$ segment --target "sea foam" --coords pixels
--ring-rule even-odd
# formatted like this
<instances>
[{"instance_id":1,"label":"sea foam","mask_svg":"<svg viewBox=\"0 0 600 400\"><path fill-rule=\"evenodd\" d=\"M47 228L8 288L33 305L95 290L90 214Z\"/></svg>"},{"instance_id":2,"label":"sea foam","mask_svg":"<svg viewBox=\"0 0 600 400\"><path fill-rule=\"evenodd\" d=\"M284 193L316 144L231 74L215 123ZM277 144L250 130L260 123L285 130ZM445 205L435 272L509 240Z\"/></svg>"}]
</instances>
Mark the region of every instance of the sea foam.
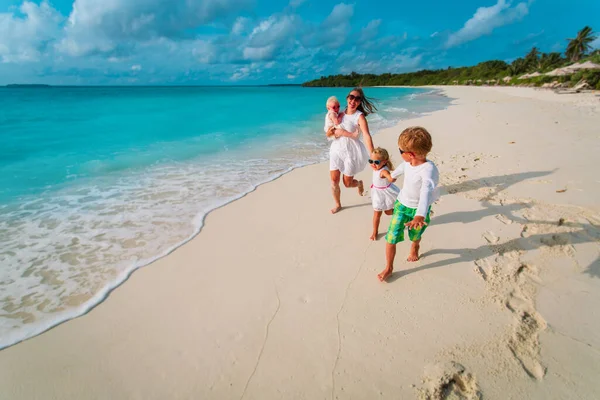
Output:
<instances>
[{"instance_id":1,"label":"sea foam","mask_svg":"<svg viewBox=\"0 0 600 400\"><path fill-rule=\"evenodd\" d=\"M215 130L198 138L188 138L176 158L157 160L155 154L164 154L164 148L179 146L177 142L161 141L136 148L129 143L128 151L113 151L110 158L84 160L68 168L62 181L31 193L23 190L15 199L0 201L0 309L0 349L42 332L64 321L86 313L105 298L109 292L128 278L133 271L171 252L196 235L201 229L205 216L211 211L245 195L261 184L274 179L297 167L326 160L329 147L322 130L322 114L308 113L305 123L288 124L284 121L258 121L254 134L244 133L243 146L229 139L228 133ZM410 106L404 94L397 96L390 95L382 100L382 112L368 117L372 134L411 115L418 115L419 108ZM215 150L195 157L188 143L208 141ZM427 103L427 108L443 108L448 102ZM322 90L314 97L325 98L329 91Z\"/></svg>"}]
</instances>

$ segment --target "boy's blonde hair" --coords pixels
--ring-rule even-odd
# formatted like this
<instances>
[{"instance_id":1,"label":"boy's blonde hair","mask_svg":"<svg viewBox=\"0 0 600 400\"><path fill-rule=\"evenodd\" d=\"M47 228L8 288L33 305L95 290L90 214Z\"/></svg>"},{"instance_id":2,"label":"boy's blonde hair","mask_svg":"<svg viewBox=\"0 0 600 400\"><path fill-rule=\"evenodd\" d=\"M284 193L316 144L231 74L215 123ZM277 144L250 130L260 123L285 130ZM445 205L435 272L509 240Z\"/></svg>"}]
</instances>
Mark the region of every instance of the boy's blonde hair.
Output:
<instances>
[{"instance_id":1,"label":"boy's blonde hair","mask_svg":"<svg viewBox=\"0 0 600 400\"><path fill-rule=\"evenodd\" d=\"M394 167L389 155L388 151L386 149L379 147L378 147L373 150L372 154L380 156L382 160L387 162L386 164L390 170L394 170Z\"/></svg>"},{"instance_id":2,"label":"boy's blonde hair","mask_svg":"<svg viewBox=\"0 0 600 400\"><path fill-rule=\"evenodd\" d=\"M410 152L420 156L425 156L432 150L432 139L430 134L425 128L418 126L413 126L405 129L400 135L398 139L398 145L403 151Z\"/></svg>"},{"instance_id":3,"label":"boy's blonde hair","mask_svg":"<svg viewBox=\"0 0 600 400\"><path fill-rule=\"evenodd\" d=\"M332 96L328 98L326 104L326 108L328 108L330 104L333 105L338 104L336 105L340 105L340 103L336 96Z\"/></svg>"}]
</instances>

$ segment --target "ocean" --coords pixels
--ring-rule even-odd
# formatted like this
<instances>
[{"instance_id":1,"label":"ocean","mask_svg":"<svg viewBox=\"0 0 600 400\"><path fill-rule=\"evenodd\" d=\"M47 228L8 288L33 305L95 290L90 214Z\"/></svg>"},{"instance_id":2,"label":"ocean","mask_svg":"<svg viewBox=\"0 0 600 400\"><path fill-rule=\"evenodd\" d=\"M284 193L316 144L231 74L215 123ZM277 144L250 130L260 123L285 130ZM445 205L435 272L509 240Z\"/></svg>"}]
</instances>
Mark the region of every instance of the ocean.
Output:
<instances>
[{"instance_id":1,"label":"ocean","mask_svg":"<svg viewBox=\"0 0 600 400\"><path fill-rule=\"evenodd\" d=\"M135 270L176 249L199 232L207 213L298 167L327 160L328 146L323 130L326 98L335 94L344 105L348 88L273 87L78 87L0 88L0 349L40 333L62 322L85 313L100 302ZM434 91L400 88L366 88L366 94L377 99L379 112L367 117L376 144L377 131L403 120L446 107L450 101Z\"/></svg>"}]
</instances>

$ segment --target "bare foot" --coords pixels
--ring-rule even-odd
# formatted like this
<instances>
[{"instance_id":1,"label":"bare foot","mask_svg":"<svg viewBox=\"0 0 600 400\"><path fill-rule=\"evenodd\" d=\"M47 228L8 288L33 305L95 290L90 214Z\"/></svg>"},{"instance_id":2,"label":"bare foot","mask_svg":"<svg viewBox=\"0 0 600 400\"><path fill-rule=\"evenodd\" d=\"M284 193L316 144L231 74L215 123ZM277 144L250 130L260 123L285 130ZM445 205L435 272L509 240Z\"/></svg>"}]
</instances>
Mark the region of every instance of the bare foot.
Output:
<instances>
[{"instance_id":1,"label":"bare foot","mask_svg":"<svg viewBox=\"0 0 600 400\"><path fill-rule=\"evenodd\" d=\"M332 214L334 214L338 212L342 209L341 205L336 205L335 207L330 210Z\"/></svg>"},{"instance_id":2,"label":"bare foot","mask_svg":"<svg viewBox=\"0 0 600 400\"><path fill-rule=\"evenodd\" d=\"M407 258L407 261L412 262L419 260L419 251L420 245L417 243L413 242L411 246L411 248L409 254Z\"/></svg>"},{"instance_id":3,"label":"bare foot","mask_svg":"<svg viewBox=\"0 0 600 400\"><path fill-rule=\"evenodd\" d=\"M363 181L361 180L359 181L358 182L358 190L359 196L363 196L364 194L364 188Z\"/></svg>"},{"instance_id":4,"label":"bare foot","mask_svg":"<svg viewBox=\"0 0 600 400\"><path fill-rule=\"evenodd\" d=\"M394 269L390 269L386 268L385 270L378 274L378 279L382 282L383 282L392 274L393 270Z\"/></svg>"},{"instance_id":5,"label":"bare foot","mask_svg":"<svg viewBox=\"0 0 600 400\"><path fill-rule=\"evenodd\" d=\"M370 237L371 242L372 241L376 241L377 239L378 232L374 232Z\"/></svg>"}]
</instances>

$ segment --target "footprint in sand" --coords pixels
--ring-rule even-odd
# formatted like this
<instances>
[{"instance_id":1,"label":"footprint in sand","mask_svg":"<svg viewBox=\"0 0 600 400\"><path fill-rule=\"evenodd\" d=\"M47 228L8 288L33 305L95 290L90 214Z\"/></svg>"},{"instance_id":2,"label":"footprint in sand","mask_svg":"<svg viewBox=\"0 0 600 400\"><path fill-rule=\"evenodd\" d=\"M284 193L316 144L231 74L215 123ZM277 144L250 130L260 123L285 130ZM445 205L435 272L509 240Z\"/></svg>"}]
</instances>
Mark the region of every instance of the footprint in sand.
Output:
<instances>
[{"instance_id":1,"label":"footprint in sand","mask_svg":"<svg viewBox=\"0 0 600 400\"><path fill-rule=\"evenodd\" d=\"M507 225L512 223L512 220L511 220L507 217L501 214L499 214L495 216L495 218L504 224L506 224Z\"/></svg>"},{"instance_id":2,"label":"footprint in sand","mask_svg":"<svg viewBox=\"0 0 600 400\"><path fill-rule=\"evenodd\" d=\"M491 231L487 231L483 233L483 237L488 243L493 244L497 243L499 240L499 238Z\"/></svg>"},{"instance_id":3,"label":"footprint in sand","mask_svg":"<svg viewBox=\"0 0 600 400\"><path fill-rule=\"evenodd\" d=\"M488 273L486 271L487 268L489 268L489 264L484 260L480 259L474 261L475 267L474 266L474 271L485 281L487 281L488 277Z\"/></svg>"},{"instance_id":4,"label":"footprint in sand","mask_svg":"<svg viewBox=\"0 0 600 400\"><path fill-rule=\"evenodd\" d=\"M535 312L531 312L523 311L519 316L518 322L513 333L513 337L508 341L508 346L515 357L520 363L527 374L533 378L540 380L546 375L546 367L539 362L539 352L540 348L539 339L539 332L547 327L546 322Z\"/></svg>"},{"instance_id":5,"label":"footprint in sand","mask_svg":"<svg viewBox=\"0 0 600 400\"><path fill-rule=\"evenodd\" d=\"M454 362L450 362L444 364L427 367L425 372L426 376L424 380L426 387L419 390L419 399L426 400L444 400L448 399L477 400L484 398L478 386L477 381L474 376L466 371L465 367L458 363Z\"/></svg>"},{"instance_id":6,"label":"footprint in sand","mask_svg":"<svg viewBox=\"0 0 600 400\"><path fill-rule=\"evenodd\" d=\"M565 235L555 234L549 235L551 236L541 238L540 241L543 244L550 247L559 246L564 246L568 244L569 244L569 240L567 236Z\"/></svg>"}]
</instances>

